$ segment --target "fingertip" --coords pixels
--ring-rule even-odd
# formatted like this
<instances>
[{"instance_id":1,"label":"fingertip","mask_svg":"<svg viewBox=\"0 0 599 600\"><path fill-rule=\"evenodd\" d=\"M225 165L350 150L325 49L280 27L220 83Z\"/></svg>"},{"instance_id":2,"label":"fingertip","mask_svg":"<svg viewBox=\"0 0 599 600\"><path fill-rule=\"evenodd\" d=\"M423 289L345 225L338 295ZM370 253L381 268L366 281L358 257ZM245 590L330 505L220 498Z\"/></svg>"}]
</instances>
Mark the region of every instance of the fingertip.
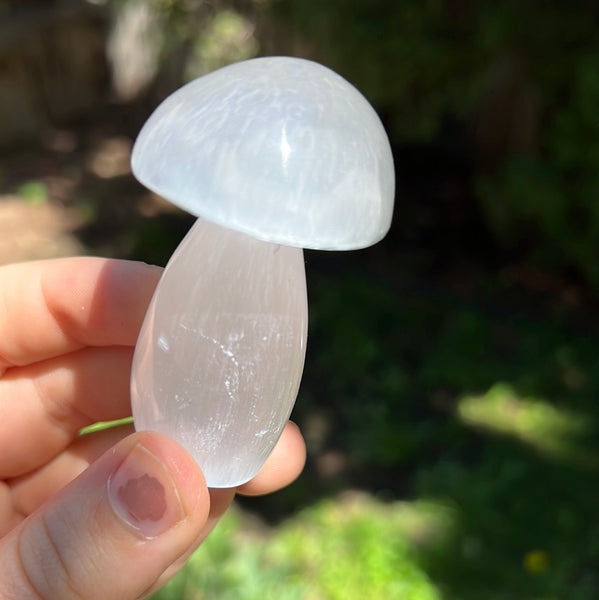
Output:
<instances>
[{"instance_id":1,"label":"fingertip","mask_svg":"<svg viewBox=\"0 0 599 600\"><path fill-rule=\"evenodd\" d=\"M141 432L130 435L116 444L75 479L7 535L0 545L0 598L6 589L17 590L11 597L84 598L138 598L149 588L164 580L164 573L170 572L171 566L193 549L207 525L210 501L202 472L185 450L171 440L154 432Z\"/></svg>"},{"instance_id":2,"label":"fingertip","mask_svg":"<svg viewBox=\"0 0 599 600\"><path fill-rule=\"evenodd\" d=\"M300 474L304 467L306 459L306 447L304 439L298 426L293 422L289 420L277 444L260 471L252 480L238 488L239 493L247 496L264 495L280 489L292 483Z\"/></svg>"},{"instance_id":3,"label":"fingertip","mask_svg":"<svg viewBox=\"0 0 599 600\"><path fill-rule=\"evenodd\" d=\"M198 465L188 452L180 445L168 437L153 431L145 431L133 435L137 438L139 444L158 459L164 466L173 479L179 493L186 515L192 515L204 521L207 519L210 506L210 496L203 473Z\"/></svg>"},{"instance_id":4,"label":"fingertip","mask_svg":"<svg viewBox=\"0 0 599 600\"><path fill-rule=\"evenodd\" d=\"M149 302L163 270L158 267L135 261L88 257L76 257L68 259L57 259L41 265L42 287L45 304L62 332L67 334L67 342L75 340L83 345L134 345ZM69 294L64 293L65 288L69 290Z\"/></svg>"}]
</instances>

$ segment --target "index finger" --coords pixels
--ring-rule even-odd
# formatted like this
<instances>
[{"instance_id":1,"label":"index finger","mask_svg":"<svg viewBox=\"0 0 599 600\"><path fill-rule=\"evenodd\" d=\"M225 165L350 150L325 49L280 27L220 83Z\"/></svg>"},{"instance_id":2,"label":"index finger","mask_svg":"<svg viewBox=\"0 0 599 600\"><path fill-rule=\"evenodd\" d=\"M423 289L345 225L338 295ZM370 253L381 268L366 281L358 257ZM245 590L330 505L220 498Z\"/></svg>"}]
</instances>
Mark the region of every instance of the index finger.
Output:
<instances>
[{"instance_id":1,"label":"index finger","mask_svg":"<svg viewBox=\"0 0 599 600\"><path fill-rule=\"evenodd\" d=\"M22 366L71 352L89 346L134 345L149 302L162 272L160 268L132 261L87 257L77 257L0 266L0 373L12 366Z\"/></svg>"}]
</instances>

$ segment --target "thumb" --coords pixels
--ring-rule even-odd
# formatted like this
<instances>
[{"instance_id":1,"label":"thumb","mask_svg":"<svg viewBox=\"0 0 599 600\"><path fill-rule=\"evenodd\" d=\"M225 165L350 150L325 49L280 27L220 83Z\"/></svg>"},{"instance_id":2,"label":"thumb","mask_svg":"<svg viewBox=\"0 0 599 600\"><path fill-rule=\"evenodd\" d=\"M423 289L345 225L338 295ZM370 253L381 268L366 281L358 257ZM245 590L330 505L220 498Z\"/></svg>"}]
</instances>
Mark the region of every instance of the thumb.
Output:
<instances>
[{"instance_id":1,"label":"thumb","mask_svg":"<svg viewBox=\"0 0 599 600\"><path fill-rule=\"evenodd\" d=\"M106 453L70 484L0 541L0 599L99 599L114 598L132 600L143 595L178 558L187 553L199 537L208 515L210 501L203 475L191 457L176 443L156 433L144 432L130 435Z\"/></svg>"}]
</instances>

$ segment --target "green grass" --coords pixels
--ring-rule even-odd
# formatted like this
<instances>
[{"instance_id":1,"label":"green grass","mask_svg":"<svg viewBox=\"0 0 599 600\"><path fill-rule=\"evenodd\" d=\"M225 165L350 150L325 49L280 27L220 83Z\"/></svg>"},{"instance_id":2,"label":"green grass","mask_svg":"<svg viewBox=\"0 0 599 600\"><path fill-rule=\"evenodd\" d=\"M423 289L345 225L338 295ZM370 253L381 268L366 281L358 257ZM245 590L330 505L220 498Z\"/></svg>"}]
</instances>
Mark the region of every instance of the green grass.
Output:
<instances>
[{"instance_id":1,"label":"green grass","mask_svg":"<svg viewBox=\"0 0 599 600\"><path fill-rule=\"evenodd\" d=\"M407 600L440 600L441 596L418 562L418 548L438 546L449 533L452 525L451 512L444 506L432 504L384 504L362 494L349 494L339 498L320 502L273 529L247 529L241 512L234 510L227 515L210 538L192 557L181 573L162 590L153 596L154 600L197 600L205 598L244 600L300 600L378 600L382 598L399 598Z\"/></svg>"},{"instance_id":2,"label":"green grass","mask_svg":"<svg viewBox=\"0 0 599 600\"><path fill-rule=\"evenodd\" d=\"M110 428L133 423L133 417L126 417L126 418L115 420L114 421L98 422L84 428L80 431L80 435L83 435L99 431Z\"/></svg>"},{"instance_id":3,"label":"green grass","mask_svg":"<svg viewBox=\"0 0 599 600\"><path fill-rule=\"evenodd\" d=\"M590 424L581 413L555 406L544 399L520 396L510 385L498 383L484 394L464 397L459 400L457 407L457 415L466 424L509 436L521 441L554 459L570 461L578 465L599 466L599 456L596 451L589 451L581 448L580 439L589 432Z\"/></svg>"}]
</instances>

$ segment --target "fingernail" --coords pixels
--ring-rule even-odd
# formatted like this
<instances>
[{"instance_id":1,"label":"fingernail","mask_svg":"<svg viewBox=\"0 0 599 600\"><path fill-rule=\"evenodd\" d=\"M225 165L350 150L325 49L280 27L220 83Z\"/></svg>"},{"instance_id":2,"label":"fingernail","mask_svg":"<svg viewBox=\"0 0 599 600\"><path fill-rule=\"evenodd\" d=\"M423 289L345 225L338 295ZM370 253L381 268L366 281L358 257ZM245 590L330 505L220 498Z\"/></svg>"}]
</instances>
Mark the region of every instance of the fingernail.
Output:
<instances>
[{"instance_id":1,"label":"fingernail","mask_svg":"<svg viewBox=\"0 0 599 600\"><path fill-rule=\"evenodd\" d=\"M159 536L184 518L185 514L177 488L171 476L160 460L144 447L138 444L130 452L108 480L108 496L115 514L126 524L144 537L151 538Z\"/></svg>"}]
</instances>

